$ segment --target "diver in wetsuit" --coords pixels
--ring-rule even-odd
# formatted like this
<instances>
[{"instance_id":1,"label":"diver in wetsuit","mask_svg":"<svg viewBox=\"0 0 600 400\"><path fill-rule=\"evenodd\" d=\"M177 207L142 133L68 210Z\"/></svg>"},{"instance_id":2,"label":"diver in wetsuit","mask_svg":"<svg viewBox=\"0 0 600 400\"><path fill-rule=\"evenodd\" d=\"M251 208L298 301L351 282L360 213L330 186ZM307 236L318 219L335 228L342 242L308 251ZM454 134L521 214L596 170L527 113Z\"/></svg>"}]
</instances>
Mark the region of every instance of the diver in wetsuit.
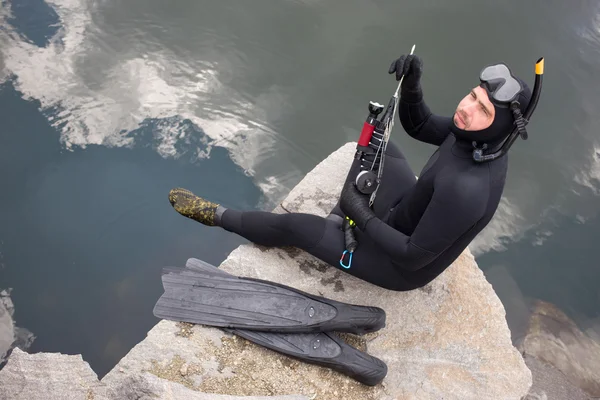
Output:
<instances>
[{"instance_id":1,"label":"diver in wetsuit","mask_svg":"<svg viewBox=\"0 0 600 400\"><path fill-rule=\"evenodd\" d=\"M359 244L353 255L351 267L342 270L361 279L390 290L405 291L424 286L444 271L461 253L493 217L502 195L508 166L507 150L515 139L514 133L525 135L523 116L532 97L531 91L525 82L513 76L503 63L485 68L480 75L481 84L473 88L459 103L452 118L433 114L424 101L420 84L423 68L419 56L407 55L394 60L389 70L399 80L404 75L398 108L400 123L411 137L437 147L417 179L400 150L390 142L387 147L382 178L374 204L369 208L369 197L356 189L355 180L361 162L355 158L348 174L338 203L327 218L305 213L274 214L270 212L233 210L201 198L184 189L172 189L168 200L180 214L209 226L220 226L257 244L270 247L295 246L338 268L345 245L342 221L346 215L356 223L355 235Z\"/></svg>"}]
</instances>

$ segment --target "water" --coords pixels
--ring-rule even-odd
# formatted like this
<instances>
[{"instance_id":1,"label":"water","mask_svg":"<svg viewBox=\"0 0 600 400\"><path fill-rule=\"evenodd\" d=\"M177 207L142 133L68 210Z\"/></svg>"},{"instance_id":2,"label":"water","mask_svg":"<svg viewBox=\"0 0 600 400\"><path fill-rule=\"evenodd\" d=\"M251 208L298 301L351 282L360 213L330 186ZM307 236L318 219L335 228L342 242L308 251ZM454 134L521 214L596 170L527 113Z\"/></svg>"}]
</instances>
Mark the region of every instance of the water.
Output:
<instances>
[{"instance_id":1,"label":"water","mask_svg":"<svg viewBox=\"0 0 600 400\"><path fill-rule=\"evenodd\" d=\"M269 209L284 197L315 165L346 142L356 140L370 99L386 103L396 86L387 69L391 61L415 45L424 62L423 89L433 112L450 115L458 102L476 82L481 67L502 60L533 85L533 66L538 57L545 56L546 68L543 96L529 128L530 140L519 140L511 150L509 174L502 204L490 226L472 243L471 249L505 305L511 329L517 337L526 322L525 302L539 298L557 304L585 329L600 326L600 277L594 239L600 234L600 151L599 116L600 4L596 1L420 1L252 1L165 1L7 0L0 1L0 182L5 191L0 200L0 289L12 288L16 324L37 336L29 350L81 354L101 377L157 322L151 310L161 291L159 272L164 265L180 265L191 256L217 264L244 240L220 230L203 227L176 214L166 201L169 188L183 186L232 208ZM403 149L415 171L419 172L434 148L412 140L397 124L391 139Z\"/></svg>"}]
</instances>

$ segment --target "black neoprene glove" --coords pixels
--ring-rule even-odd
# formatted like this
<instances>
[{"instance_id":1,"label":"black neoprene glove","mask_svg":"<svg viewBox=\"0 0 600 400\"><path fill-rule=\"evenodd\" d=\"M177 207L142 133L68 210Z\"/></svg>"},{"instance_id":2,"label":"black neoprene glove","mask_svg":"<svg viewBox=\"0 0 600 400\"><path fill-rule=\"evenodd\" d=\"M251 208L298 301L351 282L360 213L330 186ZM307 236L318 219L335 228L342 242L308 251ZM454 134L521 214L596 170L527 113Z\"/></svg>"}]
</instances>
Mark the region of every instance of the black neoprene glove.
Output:
<instances>
[{"instance_id":1,"label":"black neoprene glove","mask_svg":"<svg viewBox=\"0 0 600 400\"><path fill-rule=\"evenodd\" d=\"M416 55L403 55L391 63L388 73L391 74L396 73L396 81L399 81L404 74L404 79L402 83L402 88L412 89L418 87L423 71L423 64L421 58Z\"/></svg>"},{"instance_id":2,"label":"black neoprene glove","mask_svg":"<svg viewBox=\"0 0 600 400\"><path fill-rule=\"evenodd\" d=\"M354 221L358 228L364 231L367 224L371 219L377 217L369 206L370 195L366 195L359 192L353 181L348 181L342 191L340 199L340 208L344 213L347 216Z\"/></svg>"}]
</instances>

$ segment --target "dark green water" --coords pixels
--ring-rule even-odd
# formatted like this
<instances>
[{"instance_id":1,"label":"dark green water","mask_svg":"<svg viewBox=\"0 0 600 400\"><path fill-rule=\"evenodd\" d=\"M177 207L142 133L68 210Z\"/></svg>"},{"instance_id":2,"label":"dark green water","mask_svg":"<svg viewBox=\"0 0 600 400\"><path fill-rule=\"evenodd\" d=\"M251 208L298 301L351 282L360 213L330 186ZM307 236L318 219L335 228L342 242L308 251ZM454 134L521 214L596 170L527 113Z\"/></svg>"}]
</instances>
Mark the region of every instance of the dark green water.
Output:
<instances>
[{"instance_id":1,"label":"dark green water","mask_svg":"<svg viewBox=\"0 0 600 400\"><path fill-rule=\"evenodd\" d=\"M222 231L203 227L176 214L167 202L168 189L181 185L227 206L244 209L270 209L316 164L347 141L356 141L370 99L386 103L396 86L386 71L391 61L415 45L426 66L422 82L428 103L435 113L451 114L460 100L476 82L481 67L502 60L533 85L533 64L540 55L546 57L545 91L529 129L530 138L513 146L505 196L493 222L470 246L507 309L507 318L516 338L523 331L530 299L542 299L556 304L590 332L600 331L600 270L595 248L600 231L600 118L597 113L600 102L600 4L596 1L390 1L183 1L164 1L6 0L0 1L0 184L0 289L12 288L16 324L37 336L29 350L81 354L101 377L157 322L151 310L161 291L159 269L196 257L218 264L244 240ZM403 150L418 173L434 148L412 140L397 123L392 138Z\"/></svg>"}]
</instances>

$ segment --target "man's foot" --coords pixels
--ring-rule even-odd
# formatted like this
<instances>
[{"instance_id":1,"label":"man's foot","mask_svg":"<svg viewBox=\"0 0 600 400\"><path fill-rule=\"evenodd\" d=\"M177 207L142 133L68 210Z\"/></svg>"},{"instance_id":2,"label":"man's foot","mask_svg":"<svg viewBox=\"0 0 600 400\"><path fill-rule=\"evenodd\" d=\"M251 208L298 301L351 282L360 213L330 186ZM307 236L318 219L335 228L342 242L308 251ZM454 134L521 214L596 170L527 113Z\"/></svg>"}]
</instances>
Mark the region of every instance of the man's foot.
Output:
<instances>
[{"instance_id":1,"label":"man's foot","mask_svg":"<svg viewBox=\"0 0 600 400\"><path fill-rule=\"evenodd\" d=\"M182 215L208 226L213 226L220 225L220 217L225 209L218 204L206 200L193 194L193 193L188 190L181 188L175 188L170 191L169 196L169 201L175 210Z\"/></svg>"}]
</instances>

